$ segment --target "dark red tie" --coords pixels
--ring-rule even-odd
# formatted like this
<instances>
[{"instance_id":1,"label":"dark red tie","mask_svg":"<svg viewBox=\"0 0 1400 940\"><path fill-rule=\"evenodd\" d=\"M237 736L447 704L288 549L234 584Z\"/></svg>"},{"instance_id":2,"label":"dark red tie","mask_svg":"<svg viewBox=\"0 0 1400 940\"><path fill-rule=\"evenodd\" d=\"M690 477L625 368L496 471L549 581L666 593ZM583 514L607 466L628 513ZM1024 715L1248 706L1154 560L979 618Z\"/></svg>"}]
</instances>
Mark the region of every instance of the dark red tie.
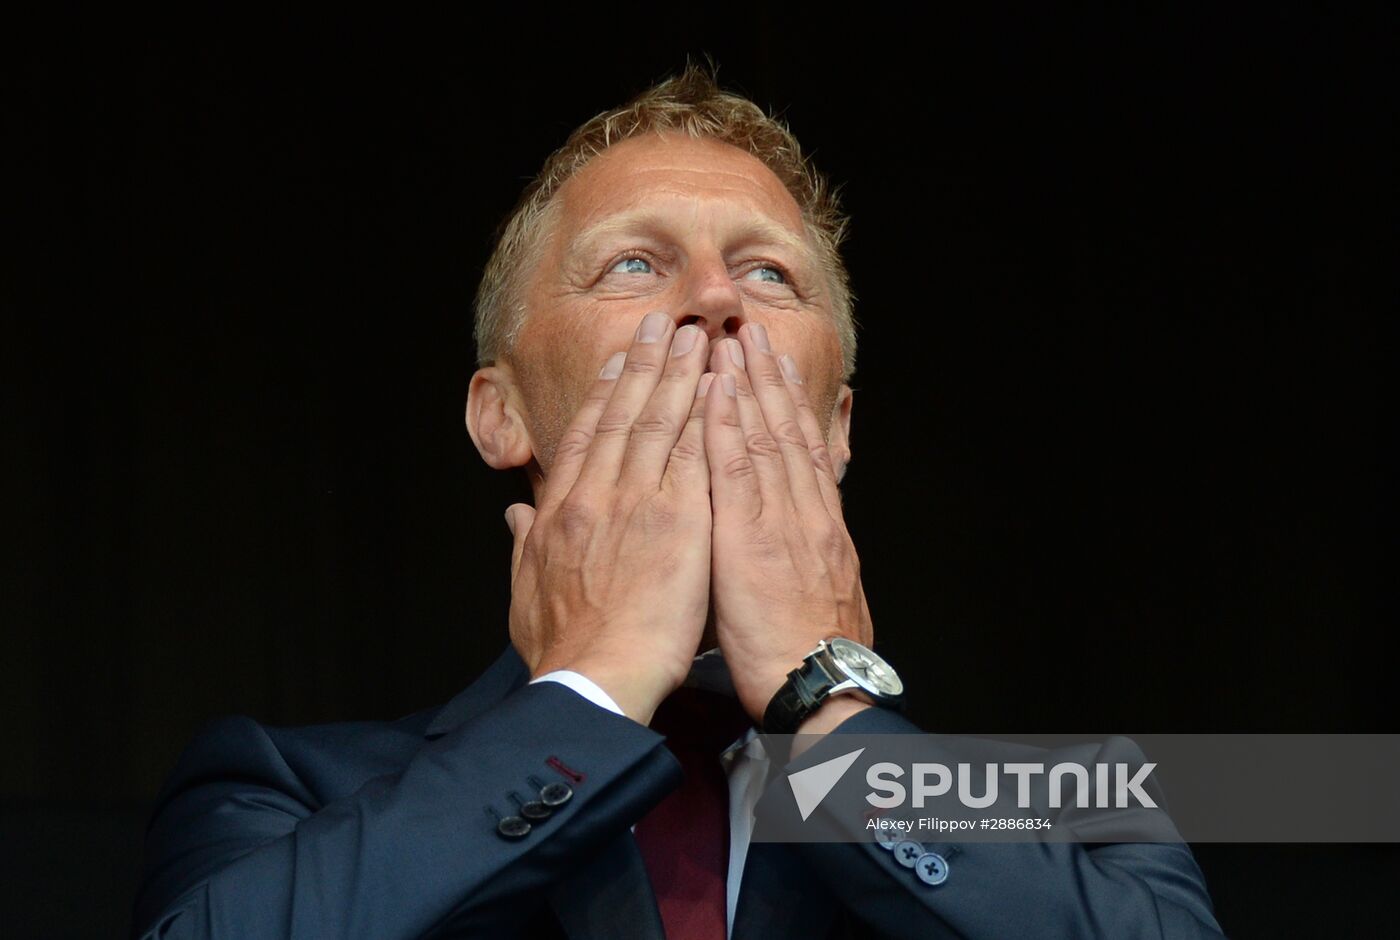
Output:
<instances>
[{"instance_id":1,"label":"dark red tie","mask_svg":"<svg viewBox=\"0 0 1400 940\"><path fill-rule=\"evenodd\" d=\"M666 745L679 760L685 775L684 782L635 825L634 834L646 864L669 940L725 940L727 931L726 877L728 868L729 830L727 778L719 757L752 723L733 696L685 686L672 693L658 708L649 727L666 736Z\"/></svg>"}]
</instances>

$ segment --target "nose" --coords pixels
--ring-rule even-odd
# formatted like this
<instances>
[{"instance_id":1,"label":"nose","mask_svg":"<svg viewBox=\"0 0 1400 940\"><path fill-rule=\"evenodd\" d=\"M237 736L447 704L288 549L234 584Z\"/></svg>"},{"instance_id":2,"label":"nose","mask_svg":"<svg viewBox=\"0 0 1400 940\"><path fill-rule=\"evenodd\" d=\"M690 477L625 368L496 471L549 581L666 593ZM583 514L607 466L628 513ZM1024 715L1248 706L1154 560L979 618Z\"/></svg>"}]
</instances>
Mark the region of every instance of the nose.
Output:
<instances>
[{"instance_id":1,"label":"nose","mask_svg":"<svg viewBox=\"0 0 1400 940\"><path fill-rule=\"evenodd\" d=\"M740 290L732 278L722 257L717 253L707 253L701 257L692 256L679 280L676 299L677 327L693 324L706 333L711 346L726 336L736 336L740 327L749 320Z\"/></svg>"}]
</instances>

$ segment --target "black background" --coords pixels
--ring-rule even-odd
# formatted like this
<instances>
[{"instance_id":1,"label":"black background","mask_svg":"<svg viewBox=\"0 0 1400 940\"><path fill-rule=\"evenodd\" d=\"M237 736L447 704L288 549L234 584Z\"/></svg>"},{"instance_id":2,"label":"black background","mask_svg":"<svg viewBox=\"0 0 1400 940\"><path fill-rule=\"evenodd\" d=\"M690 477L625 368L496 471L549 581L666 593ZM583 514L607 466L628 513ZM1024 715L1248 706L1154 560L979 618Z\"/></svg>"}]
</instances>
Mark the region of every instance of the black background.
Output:
<instances>
[{"instance_id":1,"label":"black background","mask_svg":"<svg viewBox=\"0 0 1400 940\"><path fill-rule=\"evenodd\" d=\"M844 192L860 344L846 504L881 650L911 680L914 717L928 730L991 732L1393 731L1391 665L1379 645L1394 617L1380 588L1391 545L1381 391L1393 346L1373 285L1394 263L1389 44L1397 24L1390 13L988 14L913 22L867 10L813 22L793 12L608 7L561 19L530 7L500 18L393 22L252 14L171 21L79 17L10 35L5 98L7 231L22 243L5 258L6 372L20 378L8 427L3 689L7 760L0 766L6 922L33 936L119 935L126 926L148 803L189 735L210 716L242 712L274 725L397 716L450 699L504 648L509 539L501 514L523 486L479 461L461 421L472 365L471 302L497 221L571 128L708 52L724 84L779 114ZM1390 846L1197 846L1224 927L1232 936L1351 935L1386 923L1398 862Z\"/></svg>"}]
</instances>

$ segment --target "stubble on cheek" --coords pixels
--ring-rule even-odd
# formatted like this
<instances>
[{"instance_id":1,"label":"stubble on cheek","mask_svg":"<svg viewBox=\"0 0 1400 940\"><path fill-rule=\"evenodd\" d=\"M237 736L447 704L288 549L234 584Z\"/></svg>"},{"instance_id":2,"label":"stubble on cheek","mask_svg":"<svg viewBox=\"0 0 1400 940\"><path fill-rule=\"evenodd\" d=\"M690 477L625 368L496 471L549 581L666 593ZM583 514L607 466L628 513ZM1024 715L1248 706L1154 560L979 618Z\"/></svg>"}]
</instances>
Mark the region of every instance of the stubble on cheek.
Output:
<instances>
[{"instance_id":1,"label":"stubble on cheek","mask_svg":"<svg viewBox=\"0 0 1400 940\"><path fill-rule=\"evenodd\" d=\"M547 355L519 368L523 394L529 414L529 427L537 461L546 476L553 465L558 443L575 418L596 373L590 373L590 366L579 357Z\"/></svg>"},{"instance_id":2,"label":"stubble on cheek","mask_svg":"<svg viewBox=\"0 0 1400 940\"><path fill-rule=\"evenodd\" d=\"M552 468L558 444L577 412L581 399L567 394L566 390L551 379L541 379L527 385L526 399L530 415L530 431L535 451L535 457L546 477Z\"/></svg>"}]
</instances>

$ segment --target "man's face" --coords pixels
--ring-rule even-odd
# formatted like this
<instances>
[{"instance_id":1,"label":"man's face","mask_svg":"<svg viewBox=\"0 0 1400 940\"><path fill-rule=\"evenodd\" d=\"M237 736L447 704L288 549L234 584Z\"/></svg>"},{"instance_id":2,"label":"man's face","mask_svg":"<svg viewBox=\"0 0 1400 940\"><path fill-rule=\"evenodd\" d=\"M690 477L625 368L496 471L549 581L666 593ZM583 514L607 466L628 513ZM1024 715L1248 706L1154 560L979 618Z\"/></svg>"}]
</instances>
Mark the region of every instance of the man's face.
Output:
<instances>
[{"instance_id":1,"label":"man's face","mask_svg":"<svg viewBox=\"0 0 1400 940\"><path fill-rule=\"evenodd\" d=\"M774 174L752 155L725 143L677 134L650 134L618 142L593 159L558 190L559 215L525 293L527 316L508 361L514 369L536 460L547 475L556 445L609 355L629 347L637 325L649 311L664 311L680 325L692 322L708 334L714 358L716 342L751 320L765 326L775 353L789 352L800 369L825 432L836 414L838 435L828 434L838 466L844 466L850 390L841 383L842 357L825 277L805 236L799 206Z\"/></svg>"}]
</instances>

